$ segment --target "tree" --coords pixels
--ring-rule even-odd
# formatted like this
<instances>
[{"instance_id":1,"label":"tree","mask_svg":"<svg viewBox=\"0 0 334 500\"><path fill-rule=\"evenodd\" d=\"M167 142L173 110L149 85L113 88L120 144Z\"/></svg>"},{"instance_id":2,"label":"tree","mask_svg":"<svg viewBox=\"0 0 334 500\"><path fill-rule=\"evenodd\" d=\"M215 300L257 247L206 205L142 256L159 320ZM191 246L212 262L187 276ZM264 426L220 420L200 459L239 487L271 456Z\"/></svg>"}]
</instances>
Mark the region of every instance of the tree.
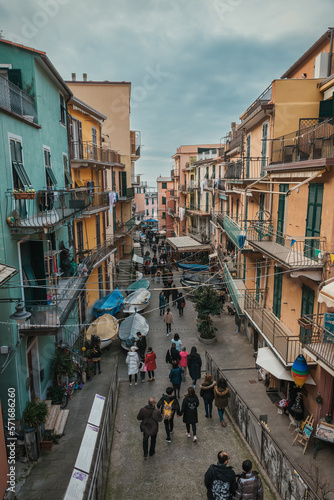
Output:
<instances>
[{"instance_id":1,"label":"tree","mask_svg":"<svg viewBox=\"0 0 334 500\"><path fill-rule=\"evenodd\" d=\"M197 318L198 322L197 327L201 337L205 339L211 339L215 337L215 331L218 329L214 327L211 316L213 316L221 313L223 309L223 305L217 292L212 286L201 286L196 289L193 295L194 307L198 314Z\"/></svg>"}]
</instances>

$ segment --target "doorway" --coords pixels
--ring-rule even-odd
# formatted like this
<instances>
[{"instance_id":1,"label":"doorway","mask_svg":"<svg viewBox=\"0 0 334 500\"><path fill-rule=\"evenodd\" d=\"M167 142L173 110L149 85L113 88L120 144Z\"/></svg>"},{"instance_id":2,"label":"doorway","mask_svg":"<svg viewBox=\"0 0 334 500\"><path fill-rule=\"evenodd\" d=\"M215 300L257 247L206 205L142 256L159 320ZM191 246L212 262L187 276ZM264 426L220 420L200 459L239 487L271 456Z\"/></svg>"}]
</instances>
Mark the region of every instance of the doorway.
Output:
<instances>
[{"instance_id":1,"label":"doorway","mask_svg":"<svg viewBox=\"0 0 334 500\"><path fill-rule=\"evenodd\" d=\"M38 337L28 337L27 342L27 346L26 350L27 354L27 375L29 379L29 385L30 399L31 401L37 398L41 398L40 375L39 364Z\"/></svg>"}]
</instances>

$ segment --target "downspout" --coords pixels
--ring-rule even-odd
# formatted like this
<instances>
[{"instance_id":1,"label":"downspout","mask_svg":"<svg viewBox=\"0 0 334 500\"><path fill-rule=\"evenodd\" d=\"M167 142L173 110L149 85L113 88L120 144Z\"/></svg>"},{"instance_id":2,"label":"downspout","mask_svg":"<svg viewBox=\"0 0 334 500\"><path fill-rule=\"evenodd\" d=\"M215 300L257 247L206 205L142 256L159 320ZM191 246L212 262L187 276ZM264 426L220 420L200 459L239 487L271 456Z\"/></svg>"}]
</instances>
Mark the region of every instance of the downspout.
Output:
<instances>
[{"instance_id":1,"label":"downspout","mask_svg":"<svg viewBox=\"0 0 334 500\"><path fill-rule=\"evenodd\" d=\"M329 28L330 32L330 46L329 53L328 70L328 78L331 74L332 68L332 60L333 44L333 40L334 28Z\"/></svg>"},{"instance_id":2,"label":"downspout","mask_svg":"<svg viewBox=\"0 0 334 500\"><path fill-rule=\"evenodd\" d=\"M269 260L270 259L266 258L265 269L264 292L263 297L263 302L262 307L264 308L266 307L267 291L268 280L269 270ZM271 217L272 215L273 195L273 184L272 184L270 176L269 175L270 181L270 188L269 207L269 211Z\"/></svg>"}]
</instances>

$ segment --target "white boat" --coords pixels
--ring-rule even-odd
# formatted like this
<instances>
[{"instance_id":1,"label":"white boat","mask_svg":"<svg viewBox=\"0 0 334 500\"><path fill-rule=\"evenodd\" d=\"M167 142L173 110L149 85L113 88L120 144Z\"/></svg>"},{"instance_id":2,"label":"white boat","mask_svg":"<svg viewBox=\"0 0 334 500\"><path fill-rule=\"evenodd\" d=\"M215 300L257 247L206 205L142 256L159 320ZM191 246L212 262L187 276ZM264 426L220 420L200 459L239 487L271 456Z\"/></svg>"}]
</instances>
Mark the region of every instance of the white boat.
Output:
<instances>
[{"instance_id":1,"label":"white boat","mask_svg":"<svg viewBox=\"0 0 334 500\"><path fill-rule=\"evenodd\" d=\"M138 312L144 310L147 306L151 297L151 293L144 288L140 288L127 296L123 302L123 312L127 313L131 313Z\"/></svg>"},{"instance_id":2,"label":"white boat","mask_svg":"<svg viewBox=\"0 0 334 500\"><path fill-rule=\"evenodd\" d=\"M141 314L135 313L122 320L119 329L119 338L121 342L121 345L125 350L129 350L131 346L133 346L138 339L137 332L141 332L142 336L147 336L149 332L149 323Z\"/></svg>"},{"instance_id":3,"label":"white boat","mask_svg":"<svg viewBox=\"0 0 334 500\"><path fill-rule=\"evenodd\" d=\"M105 314L93 321L87 330L87 336L95 335L100 337L101 343L101 349L107 347L118 337L118 333L119 327L118 320L109 314Z\"/></svg>"}]
</instances>

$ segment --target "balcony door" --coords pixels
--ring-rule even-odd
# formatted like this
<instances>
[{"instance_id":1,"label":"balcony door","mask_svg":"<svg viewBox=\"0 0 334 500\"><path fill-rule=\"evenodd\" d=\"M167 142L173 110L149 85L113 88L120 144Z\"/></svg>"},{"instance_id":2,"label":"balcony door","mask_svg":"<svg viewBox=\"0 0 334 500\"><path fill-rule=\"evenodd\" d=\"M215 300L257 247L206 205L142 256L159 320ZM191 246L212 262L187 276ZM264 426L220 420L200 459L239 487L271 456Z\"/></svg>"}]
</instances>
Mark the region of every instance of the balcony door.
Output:
<instances>
[{"instance_id":1,"label":"balcony door","mask_svg":"<svg viewBox=\"0 0 334 500\"><path fill-rule=\"evenodd\" d=\"M316 183L309 185L309 192L307 212L306 229L305 238L306 236L304 251L305 256L311 259L316 259L315 250L319 248L319 240L315 239L307 239L308 236L313 238L320 237L321 219L322 213L323 191L324 185Z\"/></svg>"},{"instance_id":2,"label":"balcony door","mask_svg":"<svg viewBox=\"0 0 334 500\"><path fill-rule=\"evenodd\" d=\"M301 317L305 316L303 315L313 314L314 306L315 294L314 290L303 284L302 291ZM307 342L311 338L312 334L312 330L307 330L300 326L300 342Z\"/></svg>"},{"instance_id":3,"label":"balcony door","mask_svg":"<svg viewBox=\"0 0 334 500\"><path fill-rule=\"evenodd\" d=\"M82 221L78 221L77 224L77 252L79 253L83 251L84 247L83 225L83 223Z\"/></svg>"},{"instance_id":4,"label":"balcony door","mask_svg":"<svg viewBox=\"0 0 334 500\"><path fill-rule=\"evenodd\" d=\"M262 261L258 260L256 262L256 279L255 284L256 288L255 292L256 300L259 304L260 300L261 294L261 262Z\"/></svg>"},{"instance_id":5,"label":"balcony door","mask_svg":"<svg viewBox=\"0 0 334 500\"><path fill-rule=\"evenodd\" d=\"M277 267L275 271L274 281L273 302L273 312L278 319L280 319L281 315L281 307L282 291L282 287L283 269L279 267Z\"/></svg>"},{"instance_id":6,"label":"balcony door","mask_svg":"<svg viewBox=\"0 0 334 500\"><path fill-rule=\"evenodd\" d=\"M251 146L251 134L248 134L246 140L246 177L247 179L250 178L250 164Z\"/></svg>"},{"instance_id":7,"label":"balcony door","mask_svg":"<svg viewBox=\"0 0 334 500\"><path fill-rule=\"evenodd\" d=\"M96 246L99 246L101 243L101 227L100 218L100 214L97 215L95 220L96 224Z\"/></svg>"},{"instance_id":8,"label":"balcony door","mask_svg":"<svg viewBox=\"0 0 334 500\"><path fill-rule=\"evenodd\" d=\"M262 126L262 138L261 159L261 169L260 176L262 177L264 174L264 168L265 168L267 164L268 144L268 128L269 122L265 122Z\"/></svg>"},{"instance_id":9,"label":"balcony door","mask_svg":"<svg viewBox=\"0 0 334 500\"><path fill-rule=\"evenodd\" d=\"M286 196L287 195L283 194L279 196L278 204L277 221L277 231L276 242L280 244L280 245L284 245L285 242L283 236L284 230L284 226L285 204ZM279 192L284 193L286 193L289 189L289 185L287 184L280 184L279 187Z\"/></svg>"}]
</instances>

